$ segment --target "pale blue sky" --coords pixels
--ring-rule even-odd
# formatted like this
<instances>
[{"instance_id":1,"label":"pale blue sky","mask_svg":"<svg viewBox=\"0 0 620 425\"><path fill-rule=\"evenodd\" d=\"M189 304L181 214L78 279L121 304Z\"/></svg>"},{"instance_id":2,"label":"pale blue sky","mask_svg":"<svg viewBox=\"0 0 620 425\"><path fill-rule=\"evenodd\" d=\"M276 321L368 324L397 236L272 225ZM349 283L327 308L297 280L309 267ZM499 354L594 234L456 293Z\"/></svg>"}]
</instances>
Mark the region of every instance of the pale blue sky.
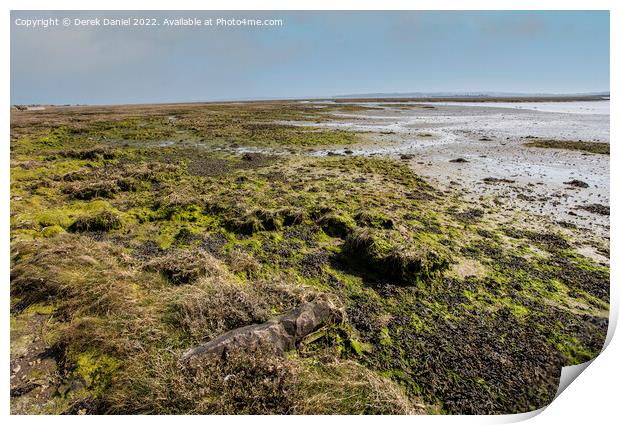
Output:
<instances>
[{"instance_id":1,"label":"pale blue sky","mask_svg":"<svg viewBox=\"0 0 620 425\"><path fill-rule=\"evenodd\" d=\"M198 101L246 98L281 98L314 97L359 93L423 92L451 91L462 92L489 91L535 93L573 93L609 90L609 12L514 12L508 11L472 12L68 12L11 12L11 103L102 104ZM189 17L202 18L235 17L283 19L282 27L159 27L142 28L82 27L30 29L15 25L16 18L39 18L48 16L67 17L110 17L133 16L164 18Z\"/></svg>"}]
</instances>

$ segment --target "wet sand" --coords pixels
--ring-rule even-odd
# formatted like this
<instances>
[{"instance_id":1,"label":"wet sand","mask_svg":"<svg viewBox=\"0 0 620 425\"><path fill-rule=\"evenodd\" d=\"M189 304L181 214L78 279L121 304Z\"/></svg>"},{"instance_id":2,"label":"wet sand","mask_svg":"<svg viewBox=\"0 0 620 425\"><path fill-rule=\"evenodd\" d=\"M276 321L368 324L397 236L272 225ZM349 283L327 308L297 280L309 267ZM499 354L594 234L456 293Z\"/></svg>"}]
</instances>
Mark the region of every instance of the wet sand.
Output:
<instances>
[{"instance_id":1,"label":"wet sand","mask_svg":"<svg viewBox=\"0 0 620 425\"><path fill-rule=\"evenodd\" d=\"M461 188L465 196L474 201L481 196L491 196L508 211L523 211L542 216L555 222L570 223L599 237L609 238L609 216L590 213L578 207L589 204L609 205L609 156L568 150L525 147L528 136L560 140L589 141L609 143L609 114L543 112L534 110L472 105L436 105L432 108L412 107L387 107L348 114L336 114L336 121L316 125L366 132L367 142L360 145L330 150L334 153L358 155L384 155L405 158L417 172L444 188ZM586 182L588 187L575 187L564 183L573 180ZM487 177L515 182L484 182ZM593 102L590 109L605 110ZM315 155L326 155L328 151L314 151Z\"/></svg>"}]
</instances>

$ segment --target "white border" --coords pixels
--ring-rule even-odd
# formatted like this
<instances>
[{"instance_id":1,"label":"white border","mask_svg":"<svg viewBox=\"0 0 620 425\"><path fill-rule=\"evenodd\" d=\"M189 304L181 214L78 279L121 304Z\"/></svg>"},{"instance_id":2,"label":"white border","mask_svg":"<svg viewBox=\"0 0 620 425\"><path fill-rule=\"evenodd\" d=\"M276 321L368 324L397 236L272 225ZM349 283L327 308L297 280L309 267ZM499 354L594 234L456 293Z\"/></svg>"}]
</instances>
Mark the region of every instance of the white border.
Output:
<instances>
[{"instance_id":1,"label":"white border","mask_svg":"<svg viewBox=\"0 0 620 425\"><path fill-rule=\"evenodd\" d=\"M294 2L279 0L264 0L259 3L246 0L216 0L204 2L190 0L160 1L94 0L87 3L74 0L60 0L53 2L41 0L9 1L4 2L4 19L1 32L4 65L1 69L5 89L2 93L5 111L9 110L10 100L10 10L202 10L466 10L611 10L611 92L617 94L618 57L620 25L618 1L592 0L587 1L573 0L471 0L466 2L457 0L418 0L414 2L401 0L368 1L364 0L298 0ZM584 373L579 376L543 413L536 416L532 414L505 416L483 416L391 417L387 418L365 417L268 417L180 417L176 419L194 423L224 423L253 421L258 424L288 424L293 421L303 424L313 424L317 421L332 423L350 420L367 425L381 419L402 423L456 422L461 423L503 423L519 421L534 416L531 423L605 423L619 417L617 396L619 369L616 359L620 358L620 344L610 338L617 323L619 296L612 283L609 345ZM3 379L0 402L2 416L9 414L9 250L9 119L8 114L2 122L3 145L0 172L2 203L2 225L0 229L4 251L0 263L4 293L2 297L2 339L4 343L1 372ZM616 223L617 210L616 193L619 174L617 170L617 150L612 141L611 170L611 241L611 282L618 282L616 270L618 249ZM107 417L13 417L8 420L17 423L27 423L43 420L49 423L84 421L102 424L114 419ZM142 417L130 416L117 419L163 424L171 419L164 417ZM618 121L611 119L611 135L618 134ZM618 109L612 101L611 116L616 118Z\"/></svg>"}]
</instances>

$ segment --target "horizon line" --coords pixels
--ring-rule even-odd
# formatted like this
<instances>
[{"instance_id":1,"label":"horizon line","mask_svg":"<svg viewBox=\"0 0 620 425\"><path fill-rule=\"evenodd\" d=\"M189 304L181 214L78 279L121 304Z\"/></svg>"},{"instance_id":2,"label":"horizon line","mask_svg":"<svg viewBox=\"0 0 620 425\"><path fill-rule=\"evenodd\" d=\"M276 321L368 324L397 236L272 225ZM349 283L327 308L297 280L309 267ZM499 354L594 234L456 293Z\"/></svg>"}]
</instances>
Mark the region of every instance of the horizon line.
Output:
<instances>
[{"instance_id":1,"label":"horizon line","mask_svg":"<svg viewBox=\"0 0 620 425\"><path fill-rule=\"evenodd\" d=\"M441 101L441 99L484 99L489 100L500 99L517 99L527 97L542 99L582 98L603 97L610 97L610 90L604 91L579 92L575 93L539 93L488 91L474 91L470 92L458 91L412 92L384 92L349 94L344 94L325 96L277 97L221 98L217 99L140 102L110 103L11 103L11 107L24 106L76 107L81 106L108 106L141 105L184 104L218 103L287 101L342 101L390 99L428 101ZM610 100L608 99L589 99L593 100Z\"/></svg>"}]
</instances>

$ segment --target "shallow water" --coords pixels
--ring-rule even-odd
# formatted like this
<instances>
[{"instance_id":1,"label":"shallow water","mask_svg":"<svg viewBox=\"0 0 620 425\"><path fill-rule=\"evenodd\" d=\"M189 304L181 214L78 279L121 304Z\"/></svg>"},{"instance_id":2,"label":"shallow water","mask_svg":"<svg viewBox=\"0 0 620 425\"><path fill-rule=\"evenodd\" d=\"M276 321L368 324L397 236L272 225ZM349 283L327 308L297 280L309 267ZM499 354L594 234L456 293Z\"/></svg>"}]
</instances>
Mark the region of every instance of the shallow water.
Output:
<instances>
[{"instance_id":1,"label":"shallow water","mask_svg":"<svg viewBox=\"0 0 620 425\"><path fill-rule=\"evenodd\" d=\"M610 100L603 100L601 101L581 101L559 102L419 102L421 103L442 106L463 106L486 107L533 110L535 111L561 113L585 114L606 115L610 114Z\"/></svg>"}]
</instances>

